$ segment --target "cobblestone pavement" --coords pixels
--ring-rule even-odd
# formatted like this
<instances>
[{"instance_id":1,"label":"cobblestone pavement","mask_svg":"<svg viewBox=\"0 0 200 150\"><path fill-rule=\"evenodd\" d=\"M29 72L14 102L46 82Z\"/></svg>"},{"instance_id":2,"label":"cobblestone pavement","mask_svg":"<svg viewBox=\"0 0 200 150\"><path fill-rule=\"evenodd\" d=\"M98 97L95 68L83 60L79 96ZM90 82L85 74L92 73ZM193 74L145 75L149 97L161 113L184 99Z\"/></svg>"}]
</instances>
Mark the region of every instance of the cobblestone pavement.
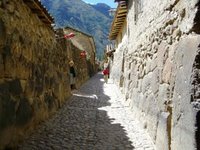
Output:
<instances>
[{"instance_id":1,"label":"cobblestone pavement","mask_svg":"<svg viewBox=\"0 0 200 150\"><path fill-rule=\"evenodd\" d=\"M38 128L36 132L26 139L24 143L19 146L18 150L154 150L152 143L145 131L140 127L139 123L133 119L131 113L128 108L121 103L123 99L115 85L109 81L107 85L103 81L103 77L101 74L97 74L92 78L77 91L73 92L73 95L59 111L49 120L43 124Z\"/></svg>"}]
</instances>

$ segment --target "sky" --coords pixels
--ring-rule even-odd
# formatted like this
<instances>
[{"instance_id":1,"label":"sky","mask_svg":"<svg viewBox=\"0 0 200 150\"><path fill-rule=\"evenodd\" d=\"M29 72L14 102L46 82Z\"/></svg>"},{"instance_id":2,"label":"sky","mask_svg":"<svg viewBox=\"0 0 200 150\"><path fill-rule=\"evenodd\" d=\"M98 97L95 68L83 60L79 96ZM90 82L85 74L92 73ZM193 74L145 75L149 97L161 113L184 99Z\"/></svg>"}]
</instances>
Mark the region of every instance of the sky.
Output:
<instances>
[{"instance_id":1,"label":"sky","mask_svg":"<svg viewBox=\"0 0 200 150\"><path fill-rule=\"evenodd\" d=\"M114 0L83 0L84 2L93 4L100 3L104 3L108 5L112 8L116 8L117 7L117 3L114 2Z\"/></svg>"}]
</instances>

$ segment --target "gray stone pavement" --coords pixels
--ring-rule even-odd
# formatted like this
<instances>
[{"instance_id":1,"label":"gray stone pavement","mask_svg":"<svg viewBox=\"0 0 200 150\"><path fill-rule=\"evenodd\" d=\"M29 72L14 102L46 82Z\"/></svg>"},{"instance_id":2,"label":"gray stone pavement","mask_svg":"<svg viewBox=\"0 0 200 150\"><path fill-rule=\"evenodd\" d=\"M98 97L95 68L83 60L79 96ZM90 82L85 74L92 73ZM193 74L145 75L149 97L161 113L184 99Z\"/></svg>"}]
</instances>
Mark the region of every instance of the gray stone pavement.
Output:
<instances>
[{"instance_id":1,"label":"gray stone pavement","mask_svg":"<svg viewBox=\"0 0 200 150\"><path fill-rule=\"evenodd\" d=\"M143 129L136 120L132 117L131 112L127 106L123 105L123 97L120 93L116 86L109 80L108 84L104 83L102 74L99 73L93 77L78 90L73 92L73 95L66 103L53 117L43 124L19 146L18 150L88 150L153 150L155 149L149 137Z\"/></svg>"}]
</instances>

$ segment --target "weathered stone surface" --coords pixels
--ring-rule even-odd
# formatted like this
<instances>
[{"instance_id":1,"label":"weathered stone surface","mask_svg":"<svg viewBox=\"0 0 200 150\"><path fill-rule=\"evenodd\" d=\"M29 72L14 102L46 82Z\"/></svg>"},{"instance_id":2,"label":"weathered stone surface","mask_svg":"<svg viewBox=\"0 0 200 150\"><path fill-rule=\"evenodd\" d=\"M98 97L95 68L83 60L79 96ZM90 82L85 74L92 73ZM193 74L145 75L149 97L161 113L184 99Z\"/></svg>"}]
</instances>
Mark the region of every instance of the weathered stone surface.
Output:
<instances>
[{"instance_id":1,"label":"weathered stone surface","mask_svg":"<svg viewBox=\"0 0 200 150\"><path fill-rule=\"evenodd\" d=\"M159 111L162 112L166 112L167 110L167 104L168 104L170 100L169 93L169 85L165 83L164 84L160 84L159 86L159 90L157 98L159 100L158 103Z\"/></svg>"},{"instance_id":2,"label":"weathered stone surface","mask_svg":"<svg viewBox=\"0 0 200 150\"><path fill-rule=\"evenodd\" d=\"M172 73L172 68L173 64L171 62L169 58L168 58L165 63L164 68L163 66L162 78L163 82L168 83L170 82L170 78Z\"/></svg>"},{"instance_id":3,"label":"weathered stone surface","mask_svg":"<svg viewBox=\"0 0 200 150\"><path fill-rule=\"evenodd\" d=\"M142 79L142 92L143 94L148 91L151 90L150 87L151 83L152 73L150 73Z\"/></svg>"},{"instance_id":4,"label":"weathered stone surface","mask_svg":"<svg viewBox=\"0 0 200 150\"><path fill-rule=\"evenodd\" d=\"M169 113L167 112L161 112L161 114L159 116L159 120L157 130L156 141L156 145L157 149L167 150L169 149L169 145L166 143L169 143L167 128L167 119L169 115Z\"/></svg>"},{"instance_id":5,"label":"weathered stone surface","mask_svg":"<svg viewBox=\"0 0 200 150\"><path fill-rule=\"evenodd\" d=\"M1 100L0 106L1 110L0 108L0 133L2 133L2 132L5 128L9 126L14 125L15 119L15 107L16 103L15 100L13 100L8 93L4 93L4 94L0 96L0 102ZM2 85L0 86L6 88L7 85Z\"/></svg>"},{"instance_id":6,"label":"weathered stone surface","mask_svg":"<svg viewBox=\"0 0 200 150\"><path fill-rule=\"evenodd\" d=\"M158 68L161 68L162 69L166 60L168 56L168 50L167 46L168 44L164 42L165 43L161 43L158 49L157 60Z\"/></svg>"},{"instance_id":7,"label":"weathered stone surface","mask_svg":"<svg viewBox=\"0 0 200 150\"><path fill-rule=\"evenodd\" d=\"M196 123L195 117L195 113L190 102L191 102L191 74L195 58L197 54L198 47L200 38L197 36L188 36L188 37L181 40L179 45L176 51L177 51L176 55L175 57L177 61L177 65L176 65L178 69L176 71L176 81L174 89L175 92L172 100L175 108L173 112L173 121L174 127L172 131L172 136L174 141L171 145L176 149L184 148L189 149L194 149L195 145L191 144L196 141L190 136L193 135L194 137L195 127L195 121ZM192 143L190 144L184 145L179 144L180 148L176 143L182 143L182 142L186 143ZM184 136L184 139L180 137ZM179 133L178 135L177 137L177 133ZM189 131L190 135L188 133Z\"/></svg>"},{"instance_id":8,"label":"weathered stone surface","mask_svg":"<svg viewBox=\"0 0 200 150\"><path fill-rule=\"evenodd\" d=\"M71 94L69 78L69 59L73 59L75 64L75 68L77 76L76 81L78 88L90 77L96 73L95 62L95 49L93 41L88 41L87 45L91 46L87 49L91 51L89 58L81 58L80 55L81 49L70 40L66 40L65 38L56 38L55 34L61 37L64 37L64 33L62 29L60 31L55 31L48 25L43 22L37 13L33 13L29 5L25 4L25 1L21 0L14 0L12 1L4 0L0 2L0 149L3 149L6 145L13 146L34 128L39 123L50 116L59 108L60 108Z\"/></svg>"},{"instance_id":9,"label":"weathered stone surface","mask_svg":"<svg viewBox=\"0 0 200 150\"><path fill-rule=\"evenodd\" d=\"M153 78L149 79L151 83L150 87L151 91L155 94L156 97L157 95L157 93L159 89L159 81L161 77L160 76L160 70L156 68L152 73L152 77Z\"/></svg>"},{"instance_id":10,"label":"weathered stone surface","mask_svg":"<svg viewBox=\"0 0 200 150\"><path fill-rule=\"evenodd\" d=\"M21 98L21 99L18 105L19 105L16 111L16 122L15 122L17 126L21 126L25 125L30 121L33 116L32 108L31 107L27 99L25 98Z\"/></svg>"},{"instance_id":11,"label":"weathered stone surface","mask_svg":"<svg viewBox=\"0 0 200 150\"><path fill-rule=\"evenodd\" d=\"M158 149L185 150L189 149L194 150L197 144L197 150L199 141L198 139L200 126L195 124L197 115L199 110L195 110L199 107L199 87L197 83L199 79L199 65L194 65L196 69L192 70L196 55L198 54L199 48L199 16L200 3L195 0L194 1L174 0L158 1L154 0L152 1L140 1L142 5L138 4L139 8L135 7L138 2L129 1L127 19L127 31L128 39L127 53L133 56L134 66L138 69L131 69L131 77L124 76L124 83L133 83L131 88L127 89L122 89L124 91L130 90L132 94L124 93L129 96L129 99L134 115L140 119L142 118L145 125L148 129L152 138L155 142ZM118 64L131 61L126 56L114 60L113 64ZM123 44L127 44L122 42L116 51L121 53L125 53ZM116 72L120 75L123 71L125 75L129 70L129 68L125 66L124 70L120 69ZM169 113L169 117L165 118L163 117L163 113ZM118 82L118 78L111 74L115 81ZM191 99L197 99L192 104ZM195 63L199 64L198 58ZM158 123L158 125L156 125L151 121ZM137 82L138 80L138 86L135 86ZM196 126L198 128L196 132L195 131ZM122 87L127 88L127 86Z\"/></svg>"},{"instance_id":12,"label":"weathered stone surface","mask_svg":"<svg viewBox=\"0 0 200 150\"><path fill-rule=\"evenodd\" d=\"M113 62L116 62L115 66L114 63L112 68L111 69L112 74L111 72L111 79L112 77L119 86L120 84L120 79L123 79L121 77L123 73L120 71L119 72L119 68L122 68L123 64L123 55L122 51L117 51L116 50L115 55ZM121 60L122 61L117 61L117 60Z\"/></svg>"},{"instance_id":13,"label":"weathered stone surface","mask_svg":"<svg viewBox=\"0 0 200 150\"><path fill-rule=\"evenodd\" d=\"M4 23L2 19L0 19L0 34L1 32L0 37L0 47L2 47L5 43L6 35L6 31Z\"/></svg>"},{"instance_id":14,"label":"weathered stone surface","mask_svg":"<svg viewBox=\"0 0 200 150\"><path fill-rule=\"evenodd\" d=\"M23 138L24 133L23 132L31 130L37 124L51 115L54 111L60 107L63 103L71 94L71 92L68 80L68 61L66 49L66 44L60 45L55 38L54 31L43 23L36 15L32 13L29 7L21 0L14 0L12 1L1 1L0 10L0 149L3 149L4 145L14 144L19 140Z\"/></svg>"}]
</instances>

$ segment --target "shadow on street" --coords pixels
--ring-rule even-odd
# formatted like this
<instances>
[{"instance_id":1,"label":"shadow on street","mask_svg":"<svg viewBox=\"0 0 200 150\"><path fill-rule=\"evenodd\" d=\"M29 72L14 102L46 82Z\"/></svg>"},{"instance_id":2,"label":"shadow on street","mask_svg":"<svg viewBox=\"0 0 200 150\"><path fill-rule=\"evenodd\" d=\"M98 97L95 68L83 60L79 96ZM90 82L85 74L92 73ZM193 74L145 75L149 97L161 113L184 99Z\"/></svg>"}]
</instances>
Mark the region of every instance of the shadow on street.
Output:
<instances>
[{"instance_id":1,"label":"shadow on street","mask_svg":"<svg viewBox=\"0 0 200 150\"><path fill-rule=\"evenodd\" d=\"M134 148L131 143L125 131L122 126L118 123L113 124L113 119L108 116L106 110L100 110L101 107L110 106L109 99L110 101L110 97L104 94L103 81L102 82L103 76L101 73L97 74L88 81L77 91L73 91L73 95L55 115L50 119L46 122L41 125L35 132L26 139L22 145L20 145L18 149L23 150L46 150L50 149L57 150L63 149L74 150L133 150Z\"/></svg>"}]
</instances>

